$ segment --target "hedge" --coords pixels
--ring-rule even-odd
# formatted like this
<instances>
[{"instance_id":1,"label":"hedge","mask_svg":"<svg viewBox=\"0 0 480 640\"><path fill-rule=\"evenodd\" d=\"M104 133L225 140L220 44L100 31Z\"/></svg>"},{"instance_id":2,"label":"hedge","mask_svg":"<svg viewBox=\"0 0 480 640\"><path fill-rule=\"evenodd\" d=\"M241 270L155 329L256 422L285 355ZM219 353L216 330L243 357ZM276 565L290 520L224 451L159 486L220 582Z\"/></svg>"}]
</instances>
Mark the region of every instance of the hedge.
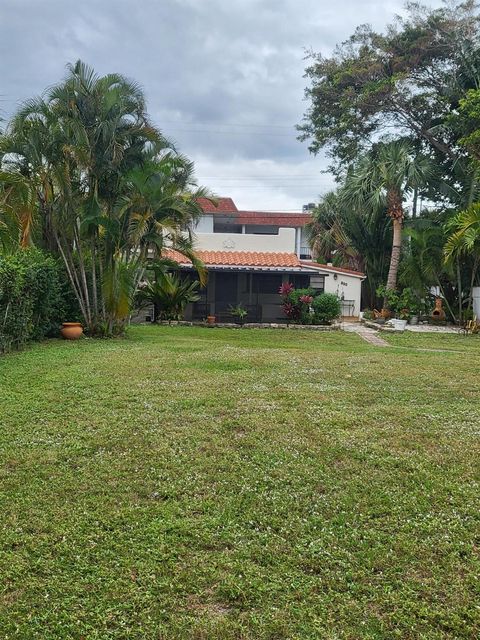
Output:
<instances>
[{"instance_id":1,"label":"hedge","mask_svg":"<svg viewBox=\"0 0 480 640\"><path fill-rule=\"evenodd\" d=\"M38 250L31 249L0 257L0 353L19 347L32 340L40 340L47 336L58 335L59 325L66 320L77 319L69 286L66 280L62 266L52 257Z\"/></svg>"}]
</instances>

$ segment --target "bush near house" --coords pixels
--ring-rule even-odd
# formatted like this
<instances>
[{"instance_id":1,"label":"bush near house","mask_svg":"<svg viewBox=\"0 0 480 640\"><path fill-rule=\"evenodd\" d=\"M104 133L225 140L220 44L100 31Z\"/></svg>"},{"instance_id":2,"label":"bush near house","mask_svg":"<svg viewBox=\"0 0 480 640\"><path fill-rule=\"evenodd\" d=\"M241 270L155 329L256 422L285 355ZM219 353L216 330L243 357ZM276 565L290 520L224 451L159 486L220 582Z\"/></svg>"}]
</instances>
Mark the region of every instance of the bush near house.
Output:
<instances>
[{"instance_id":1,"label":"bush near house","mask_svg":"<svg viewBox=\"0 0 480 640\"><path fill-rule=\"evenodd\" d=\"M64 275L63 269L54 258L38 250L31 249L0 257L0 353L19 347L31 340L39 340L47 336L57 334L61 321L77 319L69 301L70 290Z\"/></svg>"},{"instance_id":2,"label":"bush near house","mask_svg":"<svg viewBox=\"0 0 480 640\"><path fill-rule=\"evenodd\" d=\"M341 306L340 299L335 294L329 293L323 293L313 298L312 304L315 317L318 322L322 324L325 323L330 323L341 315Z\"/></svg>"},{"instance_id":3,"label":"bush near house","mask_svg":"<svg viewBox=\"0 0 480 640\"><path fill-rule=\"evenodd\" d=\"M341 315L341 307L340 300L335 294L327 293L316 294L312 288L297 289L290 283L283 283L279 290L283 300L282 307L288 321L298 324L329 324Z\"/></svg>"}]
</instances>

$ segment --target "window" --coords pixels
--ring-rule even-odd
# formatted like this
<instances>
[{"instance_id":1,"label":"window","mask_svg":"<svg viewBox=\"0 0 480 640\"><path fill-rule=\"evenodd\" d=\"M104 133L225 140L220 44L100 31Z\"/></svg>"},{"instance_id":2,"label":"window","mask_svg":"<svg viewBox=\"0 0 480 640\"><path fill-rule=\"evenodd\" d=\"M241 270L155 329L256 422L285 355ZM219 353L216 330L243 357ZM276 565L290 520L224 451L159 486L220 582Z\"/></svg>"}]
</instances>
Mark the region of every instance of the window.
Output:
<instances>
[{"instance_id":1,"label":"window","mask_svg":"<svg viewBox=\"0 0 480 640\"><path fill-rule=\"evenodd\" d=\"M214 222L214 233L221 233L242 234L242 225L235 224L231 223Z\"/></svg>"},{"instance_id":2,"label":"window","mask_svg":"<svg viewBox=\"0 0 480 640\"><path fill-rule=\"evenodd\" d=\"M249 234L268 235L278 235L279 231L279 227L272 225L261 225L249 224L251 225L246 225L245 229L245 233Z\"/></svg>"},{"instance_id":3,"label":"window","mask_svg":"<svg viewBox=\"0 0 480 640\"><path fill-rule=\"evenodd\" d=\"M278 292L282 283L282 274L252 274L252 292L260 294L278 294Z\"/></svg>"},{"instance_id":4,"label":"window","mask_svg":"<svg viewBox=\"0 0 480 640\"><path fill-rule=\"evenodd\" d=\"M325 287L325 276L323 275L312 275L310 278L310 287L314 289L317 293L321 293L324 291Z\"/></svg>"},{"instance_id":5,"label":"window","mask_svg":"<svg viewBox=\"0 0 480 640\"><path fill-rule=\"evenodd\" d=\"M303 274L294 274L289 277L289 282L297 289L302 289L310 287L310 276Z\"/></svg>"}]
</instances>

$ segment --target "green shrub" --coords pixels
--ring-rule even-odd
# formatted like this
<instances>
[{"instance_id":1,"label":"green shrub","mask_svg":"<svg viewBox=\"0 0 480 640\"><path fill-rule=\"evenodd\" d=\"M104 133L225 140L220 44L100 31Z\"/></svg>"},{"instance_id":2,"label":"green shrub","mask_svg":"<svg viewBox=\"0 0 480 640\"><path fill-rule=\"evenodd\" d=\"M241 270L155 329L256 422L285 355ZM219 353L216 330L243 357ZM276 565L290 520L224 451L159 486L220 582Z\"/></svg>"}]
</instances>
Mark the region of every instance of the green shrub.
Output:
<instances>
[{"instance_id":1,"label":"green shrub","mask_svg":"<svg viewBox=\"0 0 480 640\"><path fill-rule=\"evenodd\" d=\"M72 296L64 275L63 269L55 259L37 250L32 249L25 251L19 251L9 256L0 256L0 353L22 345L31 340L40 340L46 336L58 333L60 323L66 319L76 319L76 312L71 305Z\"/></svg>"},{"instance_id":2,"label":"green shrub","mask_svg":"<svg viewBox=\"0 0 480 640\"><path fill-rule=\"evenodd\" d=\"M329 293L323 293L313 298L312 305L314 311L315 323L328 324L341 315L341 303L339 299L335 294Z\"/></svg>"},{"instance_id":3,"label":"green shrub","mask_svg":"<svg viewBox=\"0 0 480 640\"><path fill-rule=\"evenodd\" d=\"M341 304L339 299L335 294L325 293L315 295L315 291L311 288L301 289L295 289L291 283L283 283L280 288L279 292L282 297L282 308L289 321L298 324L329 324L336 318L340 316L341 310Z\"/></svg>"}]
</instances>

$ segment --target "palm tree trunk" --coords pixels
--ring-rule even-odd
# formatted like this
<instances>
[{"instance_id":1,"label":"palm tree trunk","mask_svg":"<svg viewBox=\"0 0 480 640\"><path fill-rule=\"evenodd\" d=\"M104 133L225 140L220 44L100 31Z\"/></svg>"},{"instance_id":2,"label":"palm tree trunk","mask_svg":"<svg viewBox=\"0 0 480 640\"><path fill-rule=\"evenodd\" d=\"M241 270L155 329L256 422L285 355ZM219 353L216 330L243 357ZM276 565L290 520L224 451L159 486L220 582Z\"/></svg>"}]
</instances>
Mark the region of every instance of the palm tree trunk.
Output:
<instances>
[{"instance_id":1,"label":"palm tree trunk","mask_svg":"<svg viewBox=\"0 0 480 640\"><path fill-rule=\"evenodd\" d=\"M454 312L449 303L443 287L439 278L437 274L436 279L438 288L442 295L444 303L452 318L455 324L456 322L457 324L457 319Z\"/></svg>"},{"instance_id":2,"label":"palm tree trunk","mask_svg":"<svg viewBox=\"0 0 480 640\"><path fill-rule=\"evenodd\" d=\"M467 310L469 312L473 304L473 288L475 283L476 275L478 268L479 259L477 255L475 255L474 259L474 263L472 269L471 277L470 282L470 287L469 298Z\"/></svg>"},{"instance_id":3,"label":"palm tree trunk","mask_svg":"<svg viewBox=\"0 0 480 640\"><path fill-rule=\"evenodd\" d=\"M390 263L387 281L387 289L396 289L397 285L397 281L398 271L401 253L402 235L403 219L400 217L394 217L392 221L393 223L393 240Z\"/></svg>"},{"instance_id":4,"label":"palm tree trunk","mask_svg":"<svg viewBox=\"0 0 480 640\"><path fill-rule=\"evenodd\" d=\"M458 292L457 290L458 296L458 308L459 314L458 319L460 325L463 319L462 302L463 293L462 288L461 272L459 259L457 255L456 264L457 286Z\"/></svg>"},{"instance_id":5,"label":"palm tree trunk","mask_svg":"<svg viewBox=\"0 0 480 640\"><path fill-rule=\"evenodd\" d=\"M96 243L96 239L94 236L92 239L92 285L93 305L93 309L94 317L97 318L98 316L98 296L97 283L96 264L97 260Z\"/></svg>"},{"instance_id":6,"label":"palm tree trunk","mask_svg":"<svg viewBox=\"0 0 480 640\"><path fill-rule=\"evenodd\" d=\"M417 218L417 213L418 193L418 187L415 187L414 190L413 197L412 214L412 218L415 219Z\"/></svg>"},{"instance_id":7,"label":"palm tree trunk","mask_svg":"<svg viewBox=\"0 0 480 640\"><path fill-rule=\"evenodd\" d=\"M87 316L87 322L89 329L93 332L96 320L92 315L92 309L90 299L89 288L86 273L86 267L78 230L77 223L73 224L74 239L76 246L78 261L78 266L80 278L84 293L84 299Z\"/></svg>"}]
</instances>

